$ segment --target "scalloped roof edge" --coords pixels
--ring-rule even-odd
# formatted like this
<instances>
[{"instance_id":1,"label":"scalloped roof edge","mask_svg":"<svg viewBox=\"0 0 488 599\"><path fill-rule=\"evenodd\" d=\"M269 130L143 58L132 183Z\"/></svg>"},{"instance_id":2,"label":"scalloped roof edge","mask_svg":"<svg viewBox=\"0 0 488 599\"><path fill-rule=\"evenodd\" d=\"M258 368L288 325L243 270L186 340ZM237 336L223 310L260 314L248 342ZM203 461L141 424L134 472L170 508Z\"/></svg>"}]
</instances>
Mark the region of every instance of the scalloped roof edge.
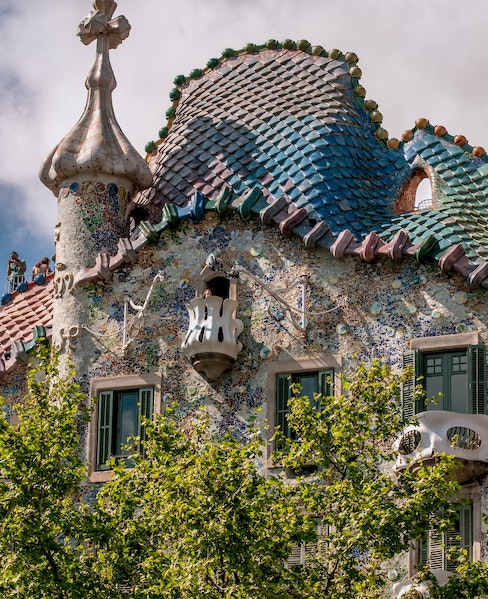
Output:
<instances>
[{"instance_id":1,"label":"scalloped roof edge","mask_svg":"<svg viewBox=\"0 0 488 599\"><path fill-rule=\"evenodd\" d=\"M328 250L336 260L350 255L368 263L384 257L394 260L413 258L418 261L435 260L443 272L455 272L464 277L469 288L488 288L488 261L473 262L466 255L466 248L460 243L453 244L440 254L437 237L432 233L424 237L417 243L413 243L406 231L401 230L388 242L384 241L376 231L372 231L358 241L349 229L343 229L337 236L333 236L326 221L310 222L306 208L295 209L284 196L269 204L259 188L250 189L238 197L231 188L225 187L216 199L208 199L200 192L195 192L186 206L180 207L170 204L163 205L163 214L160 222L155 224L145 221L141 221L139 236L134 239L119 239L117 255L111 256L103 252L97 255L95 267L80 270L75 277L75 284L91 281L110 279L117 268L125 264L136 263L137 252L146 245L156 243L164 230L177 228L180 222L186 220L201 221L207 211L213 211L223 218L230 210L236 210L243 220L258 216L265 225L277 225L284 236L296 235L301 238L306 248L321 247Z\"/></svg>"}]
</instances>

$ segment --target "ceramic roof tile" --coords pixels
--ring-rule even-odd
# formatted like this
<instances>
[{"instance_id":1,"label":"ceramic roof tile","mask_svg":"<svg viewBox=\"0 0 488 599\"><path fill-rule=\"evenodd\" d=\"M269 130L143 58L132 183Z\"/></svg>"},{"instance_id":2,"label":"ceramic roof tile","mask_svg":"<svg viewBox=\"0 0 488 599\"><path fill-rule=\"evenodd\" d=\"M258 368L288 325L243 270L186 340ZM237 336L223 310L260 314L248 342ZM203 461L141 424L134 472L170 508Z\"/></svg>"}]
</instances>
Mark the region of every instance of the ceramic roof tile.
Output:
<instances>
[{"instance_id":1,"label":"ceramic roof tile","mask_svg":"<svg viewBox=\"0 0 488 599\"><path fill-rule=\"evenodd\" d=\"M471 254L488 257L488 250L475 240L488 240L488 204L475 199L484 199L488 185L488 166L486 158L474 158L469 151L456 145L451 136L435 136L433 127L415 128L411 141L399 144L398 149L389 149L374 136L377 125L372 125L361 99L354 96L349 67L341 55L338 59L311 55L305 51L263 50L251 55L243 53L208 70L200 79L190 80L183 86L170 132L151 158L151 167L156 176L155 185L164 197L171 200L175 175L188 182L186 199L178 196L178 202L188 202L192 194L193 168L198 174L199 187L211 198L219 195L222 185L232 185L235 192L267 185L262 189L271 203L286 192L297 207L305 207L315 222L326 220L332 235L338 235L346 225L356 238L374 229L387 241L402 227L418 240L433 231L438 239L438 247L448 247L450 243L463 243ZM420 163L436 181L434 210L398 215L394 214L393 207L403 187ZM450 215L458 221L446 226Z\"/></svg>"},{"instance_id":2,"label":"ceramic roof tile","mask_svg":"<svg viewBox=\"0 0 488 599\"><path fill-rule=\"evenodd\" d=\"M2 355L6 352L10 354L13 341L20 341L27 343L32 342L35 327L39 326L48 327L51 323L53 296L53 275L50 275L44 285L33 283L28 283L28 288L24 293L15 292L11 294L12 300L0 306L0 351Z\"/></svg>"}]
</instances>

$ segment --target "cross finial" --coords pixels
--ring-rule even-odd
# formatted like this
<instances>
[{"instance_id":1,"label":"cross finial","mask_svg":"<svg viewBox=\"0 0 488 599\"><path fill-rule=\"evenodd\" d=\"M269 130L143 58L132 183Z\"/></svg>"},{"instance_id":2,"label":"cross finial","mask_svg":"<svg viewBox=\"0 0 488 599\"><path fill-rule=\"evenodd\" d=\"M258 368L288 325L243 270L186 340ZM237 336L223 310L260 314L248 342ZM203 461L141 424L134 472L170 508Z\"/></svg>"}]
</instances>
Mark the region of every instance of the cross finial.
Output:
<instances>
[{"instance_id":1,"label":"cross finial","mask_svg":"<svg viewBox=\"0 0 488 599\"><path fill-rule=\"evenodd\" d=\"M122 41L128 37L131 28L129 23L124 16L120 16L114 19L112 17L118 4L113 0L96 0L92 3L94 8L86 18L82 20L78 27L77 35L79 36L82 42L86 45L97 39L99 35L104 34L107 36L109 49L115 49Z\"/></svg>"}]
</instances>

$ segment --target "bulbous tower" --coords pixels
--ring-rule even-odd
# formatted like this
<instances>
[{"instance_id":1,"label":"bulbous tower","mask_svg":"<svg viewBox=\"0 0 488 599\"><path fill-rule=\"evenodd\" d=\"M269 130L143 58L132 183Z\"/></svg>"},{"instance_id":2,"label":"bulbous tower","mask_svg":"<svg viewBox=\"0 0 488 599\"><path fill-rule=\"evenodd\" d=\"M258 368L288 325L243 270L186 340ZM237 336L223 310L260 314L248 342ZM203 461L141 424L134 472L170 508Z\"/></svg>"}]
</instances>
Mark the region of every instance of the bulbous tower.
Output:
<instances>
[{"instance_id":1,"label":"bulbous tower","mask_svg":"<svg viewBox=\"0 0 488 599\"><path fill-rule=\"evenodd\" d=\"M131 244L127 241L128 229L127 205L132 194L150 185L152 178L148 166L126 138L116 120L112 103L112 93L117 84L109 61L109 50L115 48L129 35L130 25L124 16L112 18L117 5L114 0L95 0L92 11L79 25L77 34L85 45L96 42L96 57L85 83L88 93L84 112L76 124L47 157L40 170L40 179L57 196L58 216L55 234L56 259L55 299L53 317L53 343L66 356L71 348L77 372L84 372L92 343L83 327L86 322L86 307L84 285L79 274L98 265L103 278L103 264L116 254L121 244L125 247Z\"/></svg>"}]
</instances>

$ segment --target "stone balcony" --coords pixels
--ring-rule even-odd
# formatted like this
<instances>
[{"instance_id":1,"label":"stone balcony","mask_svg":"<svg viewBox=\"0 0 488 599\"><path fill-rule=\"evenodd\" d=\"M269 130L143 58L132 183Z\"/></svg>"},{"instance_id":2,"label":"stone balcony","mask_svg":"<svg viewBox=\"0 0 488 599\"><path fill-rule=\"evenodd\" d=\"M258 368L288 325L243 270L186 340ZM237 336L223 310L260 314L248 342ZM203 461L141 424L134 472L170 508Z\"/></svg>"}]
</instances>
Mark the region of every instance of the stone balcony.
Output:
<instances>
[{"instance_id":1,"label":"stone balcony","mask_svg":"<svg viewBox=\"0 0 488 599\"><path fill-rule=\"evenodd\" d=\"M416 417L418 422L407 427L393 447L399 452L395 465L397 471L407 468L417 468L420 463L427 465L434 462L436 456L442 453L455 456L462 466L457 472L457 478L460 483L465 483L479 476L488 472L488 415L478 414L473 415L439 410L432 410L419 413Z\"/></svg>"},{"instance_id":2,"label":"stone balcony","mask_svg":"<svg viewBox=\"0 0 488 599\"><path fill-rule=\"evenodd\" d=\"M394 585L393 588L395 599L428 599L430 596L428 585L426 582L416 582L414 578L410 578ZM431 570L432 574L437 578L438 583L443 587L454 573L441 570Z\"/></svg>"},{"instance_id":3,"label":"stone balcony","mask_svg":"<svg viewBox=\"0 0 488 599\"><path fill-rule=\"evenodd\" d=\"M188 332L182 344L182 350L197 371L204 374L208 381L213 381L220 377L223 372L231 368L235 364L238 355L242 348L242 344L237 339L243 328L243 322L235 317L238 302L232 299L224 299L218 296L211 296L206 298L198 297L190 301L187 305L190 319Z\"/></svg>"}]
</instances>

